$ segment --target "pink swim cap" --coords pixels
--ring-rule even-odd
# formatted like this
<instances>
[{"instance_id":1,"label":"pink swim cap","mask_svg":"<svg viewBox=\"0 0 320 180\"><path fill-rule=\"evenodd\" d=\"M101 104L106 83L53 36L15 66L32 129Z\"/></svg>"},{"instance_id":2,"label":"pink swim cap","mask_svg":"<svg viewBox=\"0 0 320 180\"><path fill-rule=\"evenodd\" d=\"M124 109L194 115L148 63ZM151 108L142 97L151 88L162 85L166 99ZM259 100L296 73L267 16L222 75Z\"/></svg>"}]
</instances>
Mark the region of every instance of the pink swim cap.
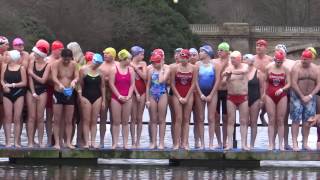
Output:
<instances>
[{"instance_id":1,"label":"pink swim cap","mask_svg":"<svg viewBox=\"0 0 320 180\"><path fill-rule=\"evenodd\" d=\"M14 47L15 46L24 45L24 41L20 38L18 37L14 39L12 43Z\"/></svg>"}]
</instances>

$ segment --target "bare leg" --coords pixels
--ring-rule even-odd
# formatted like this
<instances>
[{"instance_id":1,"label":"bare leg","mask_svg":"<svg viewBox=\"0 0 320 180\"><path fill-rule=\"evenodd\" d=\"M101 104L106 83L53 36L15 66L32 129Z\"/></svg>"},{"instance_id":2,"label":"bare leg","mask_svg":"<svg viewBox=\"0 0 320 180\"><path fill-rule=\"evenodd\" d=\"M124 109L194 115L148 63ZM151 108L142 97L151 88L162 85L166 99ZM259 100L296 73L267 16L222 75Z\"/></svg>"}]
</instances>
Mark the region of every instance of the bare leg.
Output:
<instances>
[{"instance_id":1,"label":"bare leg","mask_svg":"<svg viewBox=\"0 0 320 180\"><path fill-rule=\"evenodd\" d=\"M14 124L14 142L15 147L20 148L21 146L20 138L21 134L21 114L23 109L24 103L24 97L22 96L17 99L14 104L14 112L13 116Z\"/></svg>"},{"instance_id":2,"label":"bare leg","mask_svg":"<svg viewBox=\"0 0 320 180\"><path fill-rule=\"evenodd\" d=\"M53 147L56 149L60 149L60 123L62 116L63 109L63 105L59 104L54 104L53 107L53 112L54 118L53 129L55 144ZM63 131L62 129L61 131Z\"/></svg>"},{"instance_id":3,"label":"bare leg","mask_svg":"<svg viewBox=\"0 0 320 180\"><path fill-rule=\"evenodd\" d=\"M236 112L236 107L231 101L227 100L227 104L228 108L227 110L228 114L228 119L227 134L227 138L228 144L226 148L224 149L227 150L231 150L233 147L233 139L234 127Z\"/></svg>"},{"instance_id":4,"label":"bare leg","mask_svg":"<svg viewBox=\"0 0 320 180\"><path fill-rule=\"evenodd\" d=\"M142 130L143 113L145 108L146 94L142 94L144 95L140 96L140 102L138 103L138 107L137 122L136 127L137 125L137 135L136 144L136 148L139 148L140 146L140 141Z\"/></svg>"},{"instance_id":5,"label":"bare leg","mask_svg":"<svg viewBox=\"0 0 320 180\"><path fill-rule=\"evenodd\" d=\"M183 110L182 105L179 101L176 96L172 96L173 106L174 104L175 119L173 134L174 141L173 148L175 150L179 148L181 141L180 142L181 134L182 121L183 115Z\"/></svg>"},{"instance_id":6,"label":"bare leg","mask_svg":"<svg viewBox=\"0 0 320 180\"><path fill-rule=\"evenodd\" d=\"M186 104L184 105L183 106L183 111L182 128L182 147L187 150L189 149L188 143L189 133L189 126L191 115L193 103L194 96L190 96Z\"/></svg>"},{"instance_id":7,"label":"bare leg","mask_svg":"<svg viewBox=\"0 0 320 180\"><path fill-rule=\"evenodd\" d=\"M195 128L197 128L198 129L194 132L195 134L195 148L199 148L203 149L205 147L204 140L204 128L205 110L205 102L201 100L199 96L195 96L196 99L195 100L196 105L195 109L197 109L197 115L198 117L196 122L195 123ZM209 130L209 137L211 132L210 131L210 127ZM210 126L210 121L209 123L209 128ZM200 143L199 141L200 139ZM200 144L201 142L201 146Z\"/></svg>"},{"instance_id":8,"label":"bare leg","mask_svg":"<svg viewBox=\"0 0 320 180\"><path fill-rule=\"evenodd\" d=\"M90 129L91 113L93 109L91 104L86 98L82 97L81 102L82 111L83 121L83 131L84 139L85 145L84 143L84 148L88 148L92 145L91 144L89 141L90 137L89 139Z\"/></svg>"},{"instance_id":9,"label":"bare leg","mask_svg":"<svg viewBox=\"0 0 320 180\"><path fill-rule=\"evenodd\" d=\"M136 148L136 130L135 132L136 128L135 127L137 123L138 105L139 103L137 99L135 94L133 94L132 97L132 108L130 124L130 130L132 142L132 147L135 148Z\"/></svg>"},{"instance_id":10,"label":"bare leg","mask_svg":"<svg viewBox=\"0 0 320 180\"><path fill-rule=\"evenodd\" d=\"M38 101L37 110L37 123L38 135L38 139L40 147L44 147L45 146L43 142L44 130L44 112L46 104L47 97L47 93L44 93L40 95L40 100Z\"/></svg>"},{"instance_id":11,"label":"bare leg","mask_svg":"<svg viewBox=\"0 0 320 180\"><path fill-rule=\"evenodd\" d=\"M249 150L248 145L247 147L247 142L248 126L248 108L248 101L246 101L239 105L240 122L240 129L241 139L242 149L245 150Z\"/></svg>"},{"instance_id":12,"label":"bare leg","mask_svg":"<svg viewBox=\"0 0 320 180\"><path fill-rule=\"evenodd\" d=\"M160 99L158 103L158 115L159 133L159 149L164 149L164 141L166 125L165 119L166 120L167 107L168 101L167 94L163 94L160 98Z\"/></svg>"},{"instance_id":13,"label":"bare leg","mask_svg":"<svg viewBox=\"0 0 320 180\"><path fill-rule=\"evenodd\" d=\"M260 107L260 100L258 100L253 104L251 105L250 110L250 122L251 132L250 145L250 149L253 149L254 147L255 141L257 134L257 122L259 114L260 109L259 105Z\"/></svg>"},{"instance_id":14,"label":"bare leg","mask_svg":"<svg viewBox=\"0 0 320 180\"><path fill-rule=\"evenodd\" d=\"M284 119L287 109L287 97L285 96L278 102L277 107L276 115L277 127L278 133L279 145L279 149L283 151L284 150L285 150L283 142L284 138Z\"/></svg>"},{"instance_id":15,"label":"bare leg","mask_svg":"<svg viewBox=\"0 0 320 180\"><path fill-rule=\"evenodd\" d=\"M33 98L30 92L28 91L26 95L26 99L28 108L28 112L27 129L28 143L28 147L31 148L34 146L34 137L36 117L37 104L37 100Z\"/></svg>"},{"instance_id":16,"label":"bare leg","mask_svg":"<svg viewBox=\"0 0 320 180\"><path fill-rule=\"evenodd\" d=\"M217 100L217 95L215 95L211 101L211 102L208 103L208 115L209 131L209 148L216 148L214 145L213 147L214 133L216 125L215 123L216 121L215 116L216 112ZM201 140L204 144L204 138L202 134ZM204 130L203 128L204 126L202 123L202 133ZM220 130L220 125L219 128ZM203 147L204 149L204 146Z\"/></svg>"},{"instance_id":17,"label":"bare leg","mask_svg":"<svg viewBox=\"0 0 320 180\"><path fill-rule=\"evenodd\" d=\"M13 114L12 116L13 105L12 103L8 98L4 97L3 100L3 104L5 108L4 109L4 124L5 140L5 147L11 147L10 138L11 134L11 130L12 118Z\"/></svg>"},{"instance_id":18,"label":"bare leg","mask_svg":"<svg viewBox=\"0 0 320 180\"><path fill-rule=\"evenodd\" d=\"M123 145L124 149L128 149L128 141L129 131L129 127L128 122L129 124L129 117L131 113L132 105L132 99L130 99L122 105L121 120L122 129Z\"/></svg>"},{"instance_id":19,"label":"bare leg","mask_svg":"<svg viewBox=\"0 0 320 180\"><path fill-rule=\"evenodd\" d=\"M151 139L149 147L151 149L155 149L156 145L157 127L157 122L159 117L158 112L158 103L152 98L150 98L150 105L149 109L150 119L150 131L151 131L150 135Z\"/></svg>"},{"instance_id":20,"label":"bare leg","mask_svg":"<svg viewBox=\"0 0 320 180\"><path fill-rule=\"evenodd\" d=\"M72 149L76 148L71 144L72 140L72 123L74 111L74 105L64 105L63 110L64 108L64 112L63 112L65 119L64 117L65 121L65 125L66 141L67 141L66 144L68 148Z\"/></svg>"},{"instance_id":21,"label":"bare leg","mask_svg":"<svg viewBox=\"0 0 320 180\"><path fill-rule=\"evenodd\" d=\"M276 111L275 105L272 99L268 96L266 96L266 109L268 116L269 121L268 126L268 130L269 146L268 150L274 150L275 146L274 138L275 130L275 125Z\"/></svg>"},{"instance_id":22,"label":"bare leg","mask_svg":"<svg viewBox=\"0 0 320 180\"><path fill-rule=\"evenodd\" d=\"M48 146L52 146L53 145L52 141L53 129L53 108L46 108L46 125L45 123L46 127L47 139L47 144Z\"/></svg>"},{"instance_id":23,"label":"bare leg","mask_svg":"<svg viewBox=\"0 0 320 180\"><path fill-rule=\"evenodd\" d=\"M112 120L111 124L112 138L112 149L113 149L117 148L118 144L118 143L120 128L121 121L122 107L120 103L113 99L111 101Z\"/></svg>"},{"instance_id":24,"label":"bare leg","mask_svg":"<svg viewBox=\"0 0 320 180\"><path fill-rule=\"evenodd\" d=\"M90 133L91 143L90 143L93 148L98 148L98 146L96 144L96 139L97 125L97 121L98 115L101 109L102 98L100 98L96 100L92 106L91 113L90 131Z\"/></svg>"},{"instance_id":25,"label":"bare leg","mask_svg":"<svg viewBox=\"0 0 320 180\"><path fill-rule=\"evenodd\" d=\"M308 145L308 138L310 130L310 127L307 122L303 122L302 126L303 130L303 135L302 133L303 137L303 149L307 150L311 150L311 149Z\"/></svg>"}]
</instances>

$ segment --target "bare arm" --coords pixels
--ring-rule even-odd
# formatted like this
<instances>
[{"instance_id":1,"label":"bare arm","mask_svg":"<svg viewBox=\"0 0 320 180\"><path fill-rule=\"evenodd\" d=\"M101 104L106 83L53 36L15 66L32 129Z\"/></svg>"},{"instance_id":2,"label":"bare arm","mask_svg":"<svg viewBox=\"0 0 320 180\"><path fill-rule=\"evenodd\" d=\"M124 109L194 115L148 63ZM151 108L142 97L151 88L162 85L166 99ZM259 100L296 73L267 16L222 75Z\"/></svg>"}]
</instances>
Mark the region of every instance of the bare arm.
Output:
<instances>
[{"instance_id":1,"label":"bare arm","mask_svg":"<svg viewBox=\"0 0 320 180\"><path fill-rule=\"evenodd\" d=\"M109 73L109 79L108 77L109 86L111 90L116 96L118 99L120 95L120 94L115 86L115 72L114 68L112 68Z\"/></svg>"},{"instance_id":2,"label":"bare arm","mask_svg":"<svg viewBox=\"0 0 320 180\"><path fill-rule=\"evenodd\" d=\"M291 77L290 72L287 68L283 68L285 69L286 79L286 83L287 81L286 85L282 88L283 91L288 90L291 86Z\"/></svg>"},{"instance_id":3,"label":"bare arm","mask_svg":"<svg viewBox=\"0 0 320 180\"><path fill-rule=\"evenodd\" d=\"M257 70L258 72L259 88L260 90L260 97L263 97L263 95L265 91L265 78L263 73L259 70Z\"/></svg>"},{"instance_id":4,"label":"bare arm","mask_svg":"<svg viewBox=\"0 0 320 180\"><path fill-rule=\"evenodd\" d=\"M159 83L166 83L169 78L170 74L170 68L167 66L163 66L161 69L160 73L159 74Z\"/></svg>"},{"instance_id":5,"label":"bare arm","mask_svg":"<svg viewBox=\"0 0 320 180\"><path fill-rule=\"evenodd\" d=\"M218 65L214 66L215 68L215 83L213 88L211 92L210 91L210 96L212 96L217 92L220 85L221 79L221 75L220 77L221 71L221 67Z\"/></svg>"},{"instance_id":6,"label":"bare arm","mask_svg":"<svg viewBox=\"0 0 320 180\"><path fill-rule=\"evenodd\" d=\"M59 89L64 88L64 86L59 80L57 76L58 76L58 68L59 60L58 62L54 62L51 67L51 71L52 79L53 82L61 88Z\"/></svg>"},{"instance_id":7,"label":"bare arm","mask_svg":"<svg viewBox=\"0 0 320 180\"><path fill-rule=\"evenodd\" d=\"M175 86L175 82L176 68L175 66L172 66L172 69L169 71L171 71L170 76L170 85L173 93L179 100L181 97L177 90Z\"/></svg>"},{"instance_id":8,"label":"bare arm","mask_svg":"<svg viewBox=\"0 0 320 180\"><path fill-rule=\"evenodd\" d=\"M185 98L187 101L192 93L193 94L195 86L196 83L195 83L198 78L198 74L197 71L198 71L197 67L196 67L192 65L193 73L192 83L190 88Z\"/></svg>"},{"instance_id":9,"label":"bare arm","mask_svg":"<svg viewBox=\"0 0 320 180\"><path fill-rule=\"evenodd\" d=\"M50 70L50 64L47 64L47 66L42 77L37 76L36 74L32 73L31 74L29 73L34 79L42 84L45 84L47 81L49 76ZM30 64L29 67L31 67L33 70L33 64ZM30 72L30 69L29 70Z\"/></svg>"},{"instance_id":10,"label":"bare arm","mask_svg":"<svg viewBox=\"0 0 320 180\"><path fill-rule=\"evenodd\" d=\"M148 102L149 101L149 97L150 95L149 94L151 82L151 75L152 71L150 70L148 70L147 75L146 91L146 101Z\"/></svg>"},{"instance_id":11,"label":"bare arm","mask_svg":"<svg viewBox=\"0 0 320 180\"><path fill-rule=\"evenodd\" d=\"M139 78L142 78L145 82L147 78L147 67L145 62L141 62L142 64L142 70L138 69L140 68L133 67L134 71L141 77Z\"/></svg>"},{"instance_id":12,"label":"bare arm","mask_svg":"<svg viewBox=\"0 0 320 180\"><path fill-rule=\"evenodd\" d=\"M104 86L106 86L104 78L104 76L101 72L100 74L101 78L101 88L102 100L102 104L105 105L106 101L106 87Z\"/></svg>"},{"instance_id":13,"label":"bare arm","mask_svg":"<svg viewBox=\"0 0 320 180\"><path fill-rule=\"evenodd\" d=\"M300 90L300 88L299 88L297 83L298 81L298 72L296 66L298 66L298 64L296 64L293 68L291 74L291 86L300 98L304 97L304 96Z\"/></svg>"},{"instance_id":14,"label":"bare arm","mask_svg":"<svg viewBox=\"0 0 320 180\"><path fill-rule=\"evenodd\" d=\"M135 88L135 76L132 75L131 78L131 82L128 94L127 98L128 97L129 100L132 96L133 92ZM134 74L134 72L133 68L129 67L129 70L131 74Z\"/></svg>"},{"instance_id":15,"label":"bare arm","mask_svg":"<svg viewBox=\"0 0 320 180\"><path fill-rule=\"evenodd\" d=\"M311 93L311 97L312 96L316 94L320 91L320 73L318 69L318 67L315 68L317 68L315 72L317 73L317 79L316 86Z\"/></svg>"}]
</instances>

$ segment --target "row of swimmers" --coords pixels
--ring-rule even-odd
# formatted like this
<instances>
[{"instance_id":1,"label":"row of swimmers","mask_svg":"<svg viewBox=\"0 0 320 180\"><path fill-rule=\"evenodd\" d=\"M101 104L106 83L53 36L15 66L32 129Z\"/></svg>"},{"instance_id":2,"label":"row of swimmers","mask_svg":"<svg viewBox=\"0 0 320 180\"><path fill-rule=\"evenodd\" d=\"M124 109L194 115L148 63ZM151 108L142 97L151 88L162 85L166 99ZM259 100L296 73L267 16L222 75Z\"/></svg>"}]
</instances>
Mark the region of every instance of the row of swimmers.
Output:
<instances>
[{"instance_id":1,"label":"row of swimmers","mask_svg":"<svg viewBox=\"0 0 320 180\"><path fill-rule=\"evenodd\" d=\"M115 49L110 47L105 49L102 57L99 53L87 52L83 55L79 44L75 42L69 43L65 49L61 41L54 41L51 45L51 55L48 56L51 44L44 40L38 40L30 54L24 51L24 41L20 38L13 39L13 50L9 50L9 40L1 35L0 39L1 69L1 82L3 94L3 123L5 134L5 147L10 147L11 125L14 121L14 147L21 147L21 116L23 105L27 104L28 117L27 124L28 146L33 147L35 143L35 132L38 131L38 142L41 148L46 146L43 142L44 126L44 112L46 108L46 127L49 146L59 149L63 146L73 149L72 138L77 123L77 145L86 148L91 147L96 148L104 146L104 138L106 131L107 112L110 111L112 149L118 148L120 129L123 137L123 148L128 149L128 137L130 132L132 139L132 148L139 148L142 129L142 116L146 105L149 112L149 126L150 148L164 149L167 107L169 105L172 123L171 130L173 149L189 149L189 124L192 111L195 124L194 130L195 148L206 148L204 136L204 121L208 118L209 130L209 149L219 148L232 149L233 135L236 109L240 114L241 149L246 150L254 148L257 131L257 121L260 110L268 112L268 126L269 150L275 149L275 139L278 134L279 150L291 149L288 142L287 118L289 111L292 121L292 144L294 150L299 150L297 139L300 120L303 120L303 148L308 149L309 120L314 123L316 118L315 98L320 88L318 68L312 61L316 56L315 48L307 48L302 54L300 60L294 61L286 58L287 48L281 44L276 46L273 57L267 55L267 40L258 40L256 44L256 55L247 54L243 56L239 51L230 51L229 43L223 42L218 45L216 59L212 46L204 45L198 50L194 48L188 49L176 48L174 55L175 62L169 65L165 64L165 52L161 49L152 50L149 66L144 60L144 48L134 45L129 52L124 49L116 53ZM100 116L100 144L96 144L97 121ZM250 143L247 143L248 126L252 127ZM220 117L223 123L222 135L220 131ZM217 145L213 145L215 134L217 139ZM208 110L206 115L205 106Z\"/></svg>"}]
</instances>

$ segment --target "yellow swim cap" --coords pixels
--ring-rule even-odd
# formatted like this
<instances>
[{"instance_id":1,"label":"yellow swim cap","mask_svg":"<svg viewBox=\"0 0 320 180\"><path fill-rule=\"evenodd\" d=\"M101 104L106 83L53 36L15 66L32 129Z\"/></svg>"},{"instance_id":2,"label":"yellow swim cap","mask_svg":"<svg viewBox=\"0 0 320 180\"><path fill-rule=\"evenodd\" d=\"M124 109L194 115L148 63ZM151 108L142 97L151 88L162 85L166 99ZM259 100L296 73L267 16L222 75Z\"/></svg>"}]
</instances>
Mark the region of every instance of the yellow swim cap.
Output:
<instances>
[{"instance_id":1,"label":"yellow swim cap","mask_svg":"<svg viewBox=\"0 0 320 180\"><path fill-rule=\"evenodd\" d=\"M109 47L105 49L104 49L103 53L109 53L114 59L116 56L116 50L114 48L110 47Z\"/></svg>"},{"instance_id":2,"label":"yellow swim cap","mask_svg":"<svg viewBox=\"0 0 320 180\"><path fill-rule=\"evenodd\" d=\"M119 50L118 57L120 61L125 60L128 58L131 58L132 56L126 49L122 49L120 52Z\"/></svg>"}]
</instances>

